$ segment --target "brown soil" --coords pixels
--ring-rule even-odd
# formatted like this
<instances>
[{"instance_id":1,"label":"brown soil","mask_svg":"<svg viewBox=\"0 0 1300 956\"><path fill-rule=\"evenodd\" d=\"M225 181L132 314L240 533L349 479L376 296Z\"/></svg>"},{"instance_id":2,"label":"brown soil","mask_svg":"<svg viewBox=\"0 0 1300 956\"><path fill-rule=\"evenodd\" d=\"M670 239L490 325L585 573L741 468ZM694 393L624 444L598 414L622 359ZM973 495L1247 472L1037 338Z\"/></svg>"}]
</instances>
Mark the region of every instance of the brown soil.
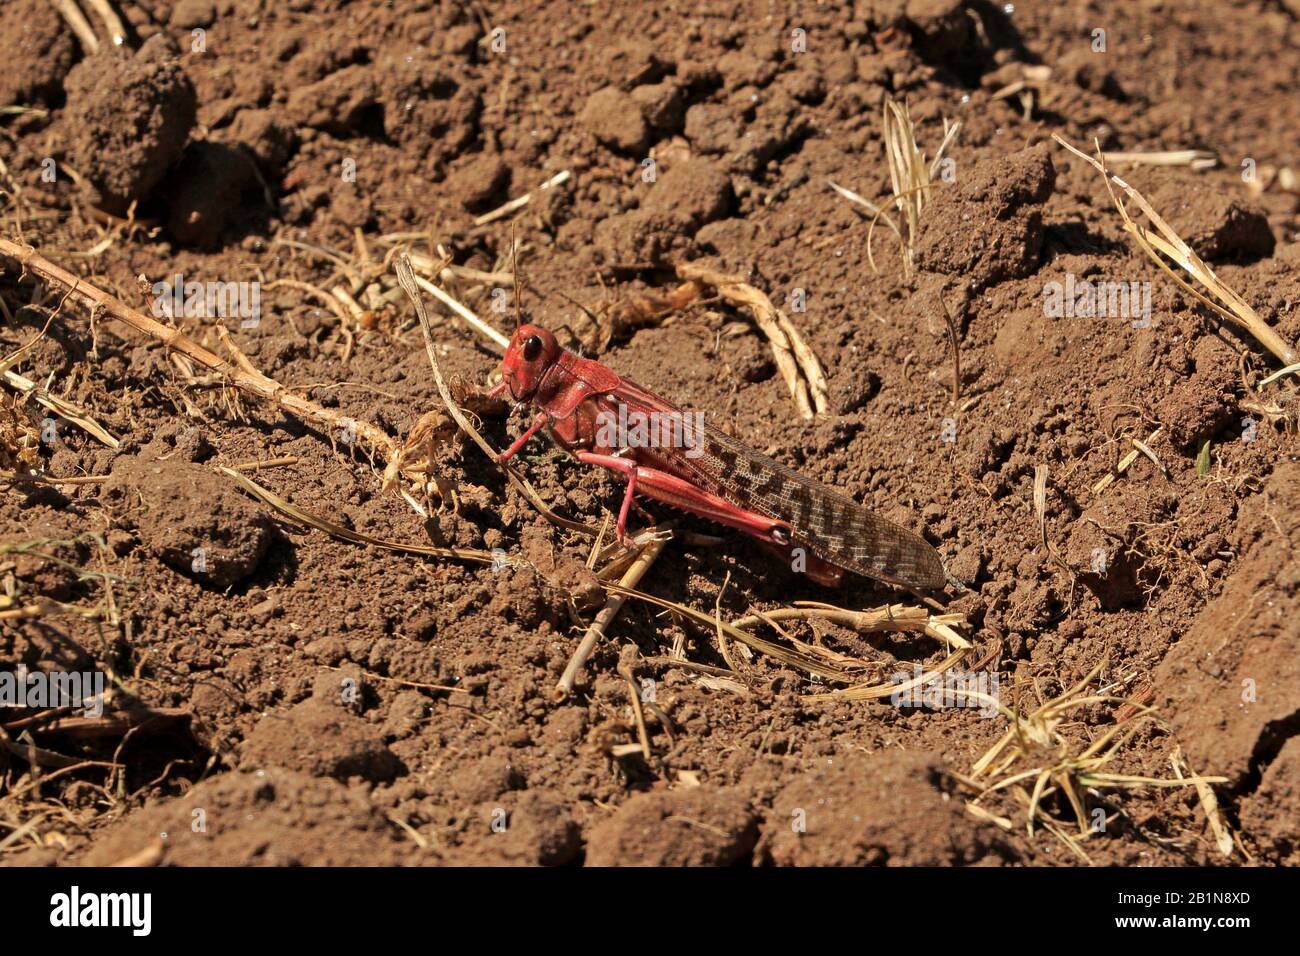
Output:
<instances>
[{"instance_id":1,"label":"brown soil","mask_svg":"<svg viewBox=\"0 0 1300 956\"><path fill-rule=\"evenodd\" d=\"M1215 790L1238 847L1225 862L1192 788L1085 792L1110 823L1081 843L1094 863L1126 864L1300 863L1300 477L1295 384L1254 387L1277 363L1215 323L1129 243L1097 173L1049 141L1051 131L1110 150L1209 149L1221 158L1217 170L1141 169L1124 174L1289 343L1300 338L1300 202L1273 180L1282 166L1300 171L1300 10L1292 0L1069 3L888 0L788 6L756 2L573 4L213 0L129 3L130 49L87 57L45 0L7 0L0 12L0 104L35 108L0 116L4 232L147 313L138 280L263 281L261 325L224 324L254 365L281 383L399 438L440 401L406 303L387 304L349 326L285 278L330 287L348 277L305 243L354 260L357 234L378 259L382 234L423 233L463 265L491 271L519 238L531 319L602 344L576 299L596 312L674 288L673 264L698 259L740 274L784 307L801 288L808 309L789 313L827 366L831 414L802 421L751 317L716 300L614 335L601 361L928 538L970 593L955 600L1011 707L1051 699L1099 665L1112 693L1160 708L1106 770L1169 779L1175 747L1195 773L1227 777ZM153 848L166 864L1076 864L1080 859L1008 797L985 805L1015 821L1010 832L966 812L963 777L1009 725L966 709L904 710L884 702L812 702L827 687L763 657L738 660L750 683L743 696L687 669L633 659L637 680L655 680L650 761L624 747L638 741L619 653L662 658L677 640L693 662L724 666L713 633L629 601L567 701L551 694L592 613L587 539L549 525L468 442L442 444L435 463L453 497L425 523L346 442L234 393L190 384L157 342L66 307L18 367L122 438L114 450L58 418L53 441L38 441L46 411L0 395L4 470L33 462L50 477L106 476L100 483L13 483L0 501L0 578L17 605L54 601L38 618L0 620L3 669L106 669L120 683L117 710L170 709L169 719L89 733L0 712L0 860L11 863L113 863ZM793 576L763 549L729 536L716 548L671 542L642 587L709 613L726 578L725 616L808 598L859 608L910 598L858 579L833 592ZM906 100L930 155L948 117L964 124L917 238L915 274L903 277L897 239L870 224L826 180L882 203L889 194L879 118L884 95ZM517 552L533 566L493 569L364 548L280 519L215 468L288 456L296 463L251 474L271 490L338 523L384 539ZM554 511L595 525L619 501L616 484L536 444L520 464ZM1074 280L1151 282L1151 321L1045 315L1044 289ZM0 355L33 339L61 296L2 261ZM942 655L899 634L878 642L832 626L798 636L899 671ZM445 315L435 329L449 375L481 384L498 360L484 340ZM1061 727L1075 753L1127 714L1097 703ZM566 169L573 175L514 216L475 227L474 218ZM1052 67L1027 116L1018 96L994 97L1029 64ZM959 324L962 396L952 402L950 338L939 297ZM1160 426L1150 450L1100 494L1090 489ZM1045 549L1032 499L1037 465L1049 468ZM486 410L483 427L499 448L524 422ZM510 312L481 287L468 303L507 331ZM225 354L209 320L184 319L186 333ZM1106 29L1107 53L1091 52L1093 28ZM1269 188L1248 189L1244 159Z\"/></svg>"}]
</instances>

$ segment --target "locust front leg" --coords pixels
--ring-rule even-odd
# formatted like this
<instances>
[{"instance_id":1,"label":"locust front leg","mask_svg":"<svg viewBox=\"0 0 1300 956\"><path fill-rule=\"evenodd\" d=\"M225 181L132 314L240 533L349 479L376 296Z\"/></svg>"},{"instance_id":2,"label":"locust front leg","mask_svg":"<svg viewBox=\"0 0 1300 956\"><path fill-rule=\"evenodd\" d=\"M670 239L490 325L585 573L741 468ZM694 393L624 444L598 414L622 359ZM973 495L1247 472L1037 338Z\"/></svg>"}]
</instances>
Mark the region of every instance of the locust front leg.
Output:
<instances>
[{"instance_id":1,"label":"locust front leg","mask_svg":"<svg viewBox=\"0 0 1300 956\"><path fill-rule=\"evenodd\" d=\"M529 428L522 434L504 451L497 456L497 461L503 463L507 461L519 452L538 431L550 422L550 418L546 413L541 413Z\"/></svg>"}]
</instances>

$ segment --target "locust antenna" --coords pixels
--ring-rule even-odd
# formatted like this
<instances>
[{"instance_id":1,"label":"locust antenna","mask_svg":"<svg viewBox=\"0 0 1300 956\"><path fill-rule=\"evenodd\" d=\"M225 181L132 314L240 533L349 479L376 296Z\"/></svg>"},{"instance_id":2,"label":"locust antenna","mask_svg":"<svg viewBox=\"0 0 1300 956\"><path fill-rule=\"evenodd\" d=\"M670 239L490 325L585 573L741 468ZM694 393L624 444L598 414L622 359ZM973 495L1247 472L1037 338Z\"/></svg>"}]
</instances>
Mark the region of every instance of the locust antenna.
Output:
<instances>
[{"instance_id":1,"label":"locust antenna","mask_svg":"<svg viewBox=\"0 0 1300 956\"><path fill-rule=\"evenodd\" d=\"M511 255L514 280L514 299L516 331L521 327L521 300L523 285L523 279L518 254L518 247L516 233L517 221L511 220Z\"/></svg>"}]
</instances>

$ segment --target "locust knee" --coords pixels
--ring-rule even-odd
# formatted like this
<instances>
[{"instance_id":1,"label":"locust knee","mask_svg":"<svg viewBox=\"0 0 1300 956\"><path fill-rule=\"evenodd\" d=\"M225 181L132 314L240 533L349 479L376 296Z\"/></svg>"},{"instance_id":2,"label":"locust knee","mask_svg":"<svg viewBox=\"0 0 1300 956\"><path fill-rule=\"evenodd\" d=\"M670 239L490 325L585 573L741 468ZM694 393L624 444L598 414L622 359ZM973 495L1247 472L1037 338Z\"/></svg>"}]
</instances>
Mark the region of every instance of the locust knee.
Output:
<instances>
[{"instance_id":1,"label":"locust knee","mask_svg":"<svg viewBox=\"0 0 1300 956\"><path fill-rule=\"evenodd\" d=\"M601 466L623 474L627 480L624 498L620 510L616 527L618 539L625 547L631 547L634 543L626 531L626 524L629 513L634 504L634 496L640 469L633 460L613 456L601 455L585 451L579 451L575 453L580 462Z\"/></svg>"}]
</instances>

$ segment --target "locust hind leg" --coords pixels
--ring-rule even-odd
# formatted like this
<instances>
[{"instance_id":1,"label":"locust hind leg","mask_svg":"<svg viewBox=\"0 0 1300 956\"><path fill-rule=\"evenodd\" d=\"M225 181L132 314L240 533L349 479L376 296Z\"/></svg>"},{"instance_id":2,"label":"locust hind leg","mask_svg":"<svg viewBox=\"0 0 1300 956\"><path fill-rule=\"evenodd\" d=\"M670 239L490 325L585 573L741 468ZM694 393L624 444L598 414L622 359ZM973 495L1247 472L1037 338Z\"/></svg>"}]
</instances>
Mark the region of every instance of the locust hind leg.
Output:
<instances>
[{"instance_id":1,"label":"locust hind leg","mask_svg":"<svg viewBox=\"0 0 1300 956\"><path fill-rule=\"evenodd\" d=\"M633 504L633 500L637 484L638 472L643 470L632 460L615 456L600 455L579 450L576 454L578 460L586 464L598 465L618 472L626 478L627 483L623 501L621 505L616 527L617 536L620 543L628 547L632 547L632 542L626 532L627 519Z\"/></svg>"},{"instance_id":2,"label":"locust hind leg","mask_svg":"<svg viewBox=\"0 0 1300 956\"><path fill-rule=\"evenodd\" d=\"M644 495L705 518L733 528L757 539L789 564L793 570L803 573L816 583L829 587L841 585L843 569L806 550L791 539L792 529L788 523L746 510L667 472L639 465L627 458L579 451L576 456L584 463L604 467L627 476L627 485L618 523L619 540L627 545L626 522L630 507L635 507L633 496L638 490Z\"/></svg>"},{"instance_id":3,"label":"locust hind leg","mask_svg":"<svg viewBox=\"0 0 1300 956\"><path fill-rule=\"evenodd\" d=\"M646 496L735 529L766 542L788 547L792 528L788 523L745 510L676 476L658 469L638 465L630 459L578 450L576 455L580 462L610 469L628 477L628 486L620 513L619 530L620 540L625 542L626 519L634 492L638 489Z\"/></svg>"}]
</instances>

